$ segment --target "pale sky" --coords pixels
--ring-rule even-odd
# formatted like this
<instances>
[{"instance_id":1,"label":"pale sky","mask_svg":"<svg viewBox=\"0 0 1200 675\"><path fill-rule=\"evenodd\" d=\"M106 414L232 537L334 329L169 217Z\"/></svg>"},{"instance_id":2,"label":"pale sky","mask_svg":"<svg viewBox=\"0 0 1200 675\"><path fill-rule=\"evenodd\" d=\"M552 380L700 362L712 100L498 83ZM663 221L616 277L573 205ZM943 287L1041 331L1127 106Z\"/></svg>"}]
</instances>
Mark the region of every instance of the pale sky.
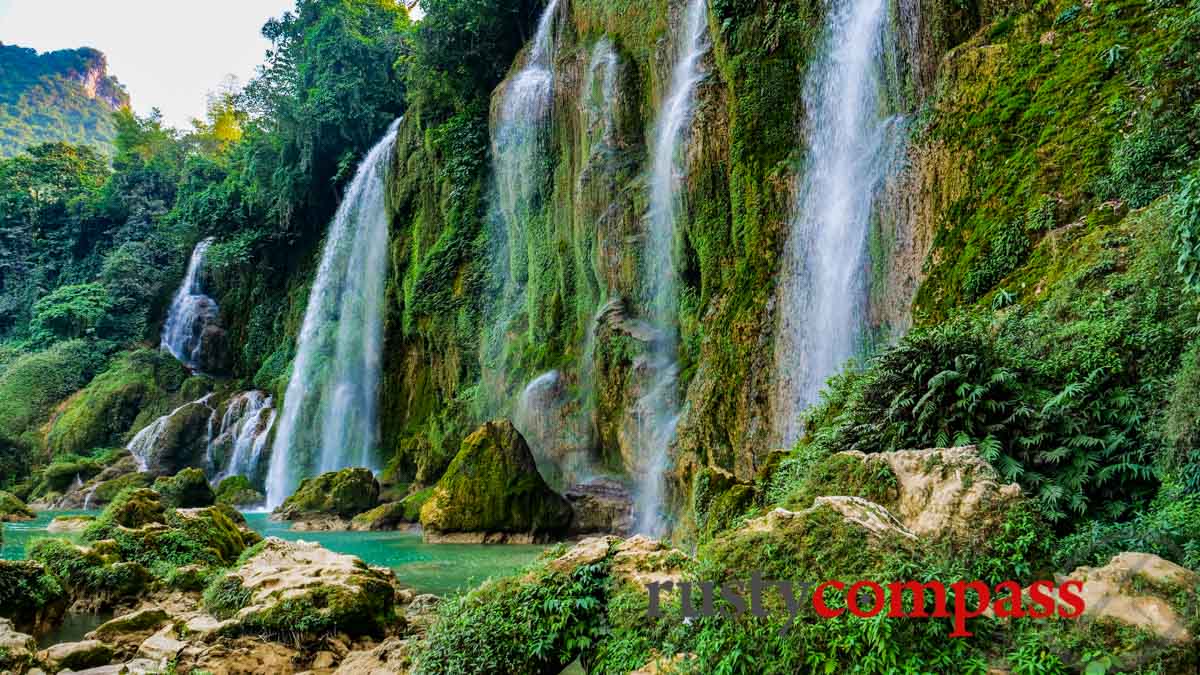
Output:
<instances>
[{"instance_id":1,"label":"pale sky","mask_svg":"<svg viewBox=\"0 0 1200 675\"><path fill-rule=\"evenodd\" d=\"M294 0L0 0L0 42L46 51L91 46L107 54L110 71L127 87L135 110L144 115L157 106L169 124L183 129L192 118L204 116L207 92L217 89L228 75L233 74L243 85L252 77L270 44L259 35L264 21L294 7Z\"/></svg>"}]
</instances>

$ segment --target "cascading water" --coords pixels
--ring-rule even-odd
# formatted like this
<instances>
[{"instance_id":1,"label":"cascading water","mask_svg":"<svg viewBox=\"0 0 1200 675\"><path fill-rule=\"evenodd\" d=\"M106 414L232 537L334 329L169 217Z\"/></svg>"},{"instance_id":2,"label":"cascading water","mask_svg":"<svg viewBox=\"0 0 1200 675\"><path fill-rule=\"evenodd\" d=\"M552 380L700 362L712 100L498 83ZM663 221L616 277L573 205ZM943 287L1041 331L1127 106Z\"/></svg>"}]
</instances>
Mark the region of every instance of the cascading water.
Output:
<instances>
[{"instance_id":1,"label":"cascading water","mask_svg":"<svg viewBox=\"0 0 1200 675\"><path fill-rule=\"evenodd\" d=\"M613 107L617 97L619 60L612 41L605 37L596 42L592 52L587 76L582 90L589 126L600 128L592 130L598 137L593 152L612 143L615 130L615 118Z\"/></svg>"},{"instance_id":2,"label":"cascading water","mask_svg":"<svg viewBox=\"0 0 1200 675\"><path fill-rule=\"evenodd\" d=\"M886 85L884 69L888 5L884 0L850 0L835 6L827 20L824 47L813 52L820 57L811 67L804 86L808 123L806 143L808 162L798 184L797 200L784 255L779 323L775 352L777 378L774 404L776 432L780 442L790 447L801 434L800 412L817 401L824 383L858 352L862 341L867 291L867 243L877 195L889 168L888 137L895 120L885 117L882 93Z\"/></svg>"},{"instance_id":3,"label":"cascading water","mask_svg":"<svg viewBox=\"0 0 1200 675\"><path fill-rule=\"evenodd\" d=\"M253 481L259 474L264 449L276 416L271 397L260 391L249 391L237 395L230 400L223 415L219 429L209 446L210 475L214 476L215 483L232 476L243 476ZM217 464L222 464L224 468L218 468ZM222 451L218 459L218 450Z\"/></svg>"},{"instance_id":4,"label":"cascading water","mask_svg":"<svg viewBox=\"0 0 1200 675\"><path fill-rule=\"evenodd\" d=\"M189 406L198 405L209 407L209 401L213 398L213 394L208 394L195 401L187 403L160 417L137 433L126 446L136 461L139 472L147 472L153 451L159 446L163 435L166 431L171 418ZM209 433L211 434L211 420Z\"/></svg>"},{"instance_id":5,"label":"cascading water","mask_svg":"<svg viewBox=\"0 0 1200 675\"><path fill-rule=\"evenodd\" d=\"M502 297L498 299L491 339L485 342L485 361L497 364L487 376L494 381L488 387L488 394L504 401L508 396L507 374L500 362L508 323L523 310L528 273L527 226L541 208L541 200L546 181L546 145L549 115L554 93L554 27L560 0L551 0L541 16L523 67L505 86L497 108L491 137L495 186L494 230L489 237L498 249L493 252L494 277L503 281ZM495 407L501 401L491 400Z\"/></svg>"},{"instance_id":6,"label":"cascading water","mask_svg":"<svg viewBox=\"0 0 1200 675\"><path fill-rule=\"evenodd\" d=\"M677 276L673 253L676 223L683 211L683 179L686 174L684 153L693 116L696 90L705 75L702 61L709 48L707 36L707 14L705 0L689 0L684 19L684 39L672 71L670 86L657 122L649 188L648 234L643 266L645 286L650 300L650 318L660 334L653 343L648 367L650 388L638 403L638 488L636 496L637 531L653 535L661 534L664 526L662 517L664 478L669 462L668 452L678 419L677 382Z\"/></svg>"},{"instance_id":7,"label":"cascading water","mask_svg":"<svg viewBox=\"0 0 1200 675\"><path fill-rule=\"evenodd\" d=\"M214 240L210 238L199 242L193 250L185 276L172 301L161 337L161 349L169 352L184 365L194 369L199 368L203 343L203 329L216 321L219 311L217 303L203 292L201 275L206 254Z\"/></svg>"},{"instance_id":8,"label":"cascading water","mask_svg":"<svg viewBox=\"0 0 1200 675\"><path fill-rule=\"evenodd\" d=\"M388 255L388 216L385 203L387 174L400 123L398 118L362 162L329 228L318 272L310 294L272 454L266 489L269 509L279 506L305 476L351 467L374 467L378 436L378 394L383 343L383 311Z\"/></svg>"}]
</instances>

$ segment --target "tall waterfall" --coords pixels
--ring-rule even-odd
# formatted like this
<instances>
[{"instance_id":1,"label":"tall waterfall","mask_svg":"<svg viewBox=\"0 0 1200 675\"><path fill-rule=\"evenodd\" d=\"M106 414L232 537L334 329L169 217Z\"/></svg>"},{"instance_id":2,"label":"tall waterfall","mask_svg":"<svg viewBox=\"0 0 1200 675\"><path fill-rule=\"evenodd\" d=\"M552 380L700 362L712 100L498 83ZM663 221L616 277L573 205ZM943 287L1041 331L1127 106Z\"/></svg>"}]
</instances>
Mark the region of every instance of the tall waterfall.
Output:
<instances>
[{"instance_id":1,"label":"tall waterfall","mask_svg":"<svg viewBox=\"0 0 1200 675\"><path fill-rule=\"evenodd\" d=\"M888 41L888 4L883 0L850 0L836 4L826 23L824 47L813 51L819 58L810 68L804 91L808 120L806 169L798 180L797 199L784 256L779 324L775 352L776 373L775 412L777 437L787 446L795 442L802 431L799 417L803 409L816 402L826 381L861 349L868 289L866 244L873 216L875 200L890 165L886 145L891 121L885 117L883 98L885 46Z\"/></svg>"},{"instance_id":2,"label":"tall waterfall","mask_svg":"<svg viewBox=\"0 0 1200 675\"><path fill-rule=\"evenodd\" d=\"M202 334L205 326L215 321L219 311L217 303L203 292L201 277L206 253L214 241L210 238L199 242L193 250L185 276L173 299L161 337L161 349L169 352L182 363L191 368L198 368L203 345Z\"/></svg>"},{"instance_id":3,"label":"tall waterfall","mask_svg":"<svg viewBox=\"0 0 1200 675\"><path fill-rule=\"evenodd\" d=\"M707 14L705 0L690 0L684 17L683 40L673 68L669 88L655 128L655 144L649 186L648 234L643 263L644 282L650 301L650 317L659 334L652 347L648 368L650 374L648 390L638 403L638 488L636 497L637 531L649 534L661 534L664 526L662 517L664 476L669 464L668 452L678 419L677 381L678 377L677 350L677 274L673 253L677 220L683 212L683 181L686 171L684 154L693 117L696 91L705 74L701 63L709 47L707 36Z\"/></svg>"},{"instance_id":4,"label":"tall waterfall","mask_svg":"<svg viewBox=\"0 0 1200 675\"><path fill-rule=\"evenodd\" d=\"M361 163L327 232L320 266L311 289L272 454L266 489L269 509L280 505L305 476L351 467L374 467L378 436L378 394L383 343L383 309L388 256L388 217L385 201L387 173L400 123L398 118Z\"/></svg>"},{"instance_id":5,"label":"tall waterfall","mask_svg":"<svg viewBox=\"0 0 1200 675\"><path fill-rule=\"evenodd\" d=\"M528 244L530 223L540 212L548 173L547 160L548 122L554 95L554 26L561 0L551 0L543 12L523 66L506 84L496 107L491 138L496 201L490 238L496 247L492 253L494 277L504 283L494 311L495 318L490 337L484 342L485 360L494 366L485 376L492 381L487 388L493 406L502 406L508 391L508 376L503 367L503 355L509 323L523 312L530 266Z\"/></svg>"}]
</instances>

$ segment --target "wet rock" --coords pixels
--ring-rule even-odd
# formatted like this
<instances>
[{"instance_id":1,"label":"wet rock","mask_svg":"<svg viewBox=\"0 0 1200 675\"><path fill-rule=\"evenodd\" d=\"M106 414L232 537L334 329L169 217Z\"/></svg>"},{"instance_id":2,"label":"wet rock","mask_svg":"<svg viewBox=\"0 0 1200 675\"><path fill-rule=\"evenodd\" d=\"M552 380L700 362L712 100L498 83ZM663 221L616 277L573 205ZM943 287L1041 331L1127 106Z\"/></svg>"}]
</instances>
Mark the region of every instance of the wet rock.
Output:
<instances>
[{"instance_id":1,"label":"wet rock","mask_svg":"<svg viewBox=\"0 0 1200 675\"><path fill-rule=\"evenodd\" d=\"M350 529L357 531L388 531L400 529L419 521L419 505L414 509L404 501L385 503L355 517L350 524Z\"/></svg>"},{"instance_id":2,"label":"wet rock","mask_svg":"<svg viewBox=\"0 0 1200 675\"><path fill-rule=\"evenodd\" d=\"M622 535L632 530L633 520L633 500L625 486L618 482L608 479L597 479L570 488L563 494L572 507L573 516L568 534L575 535L600 533Z\"/></svg>"},{"instance_id":3,"label":"wet rock","mask_svg":"<svg viewBox=\"0 0 1200 675\"><path fill-rule=\"evenodd\" d=\"M336 472L332 472L303 481L296 493L289 497L273 514L274 519L285 521L320 520L332 517L346 521L377 506L381 487L369 469L352 468Z\"/></svg>"},{"instance_id":4,"label":"wet rock","mask_svg":"<svg viewBox=\"0 0 1200 675\"><path fill-rule=\"evenodd\" d=\"M145 472L155 476L172 476L186 468L198 468L204 465L209 429L209 423L214 411L207 401L203 399L183 406L164 419L154 422L155 429L145 437L145 446L138 451L145 464Z\"/></svg>"},{"instance_id":5,"label":"wet rock","mask_svg":"<svg viewBox=\"0 0 1200 675\"><path fill-rule=\"evenodd\" d=\"M113 650L106 645L96 640L56 644L38 653L37 658L44 665L53 671L64 670L81 670L101 666L108 664L113 655Z\"/></svg>"},{"instance_id":6,"label":"wet rock","mask_svg":"<svg viewBox=\"0 0 1200 675\"><path fill-rule=\"evenodd\" d=\"M231 476L221 481L216 492L216 498L219 503L235 507L247 507L259 505L265 503L265 496L253 488L249 480L243 476Z\"/></svg>"},{"instance_id":7,"label":"wet rock","mask_svg":"<svg viewBox=\"0 0 1200 675\"><path fill-rule=\"evenodd\" d=\"M428 542L529 542L546 540L567 532L572 515L570 504L547 485L538 472L528 445L509 421L488 422L465 439L457 455L421 509L421 521Z\"/></svg>"},{"instance_id":8,"label":"wet rock","mask_svg":"<svg viewBox=\"0 0 1200 675\"><path fill-rule=\"evenodd\" d=\"M51 521L47 528L47 532L51 534L61 534L78 533L82 532L95 521L95 516L58 516Z\"/></svg>"},{"instance_id":9,"label":"wet rock","mask_svg":"<svg viewBox=\"0 0 1200 675\"><path fill-rule=\"evenodd\" d=\"M27 663L36 651L37 647L36 641L31 635L17 631L14 626L12 621L6 618L0 618L0 669L14 669Z\"/></svg>"}]
</instances>

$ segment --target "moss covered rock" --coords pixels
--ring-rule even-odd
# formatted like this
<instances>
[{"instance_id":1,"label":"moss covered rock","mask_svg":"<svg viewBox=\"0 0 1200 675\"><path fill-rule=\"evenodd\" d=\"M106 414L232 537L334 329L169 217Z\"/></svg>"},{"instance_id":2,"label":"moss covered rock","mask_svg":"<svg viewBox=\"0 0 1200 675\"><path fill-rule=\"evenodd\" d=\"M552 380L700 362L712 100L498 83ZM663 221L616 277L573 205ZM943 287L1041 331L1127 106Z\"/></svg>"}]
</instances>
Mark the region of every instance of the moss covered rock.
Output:
<instances>
[{"instance_id":1,"label":"moss covered rock","mask_svg":"<svg viewBox=\"0 0 1200 675\"><path fill-rule=\"evenodd\" d=\"M0 560L0 616L12 621L15 628L23 633L40 634L57 624L69 606L69 598L62 586L42 564L34 561L14 561Z\"/></svg>"},{"instance_id":2,"label":"moss covered rock","mask_svg":"<svg viewBox=\"0 0 1200 675\"><path fill-rule=\"evenodd\" d=\"M236 507L247 507L261 504L265 502L265 497L261 492L257 491L246 477L238 475L226 478L220 482L216 491L216 499L218 503Z\"/></svg>"},{"instance_id":3,"label":"moss covered rock","mask_svg":"<svg viewBox=\"0 0 1200 675\"><path fill-rule=\"evenodd\" d=\"M243 516L235 510L225 505L219 505L204 508L186 509L176 509L167 512L166 523L171 528L211 553L223 564L233 564L244 551L262 541L262 537L248 527Z\"/></svg>"},{"instance_id":4,"label":"moss covered rock","mask_svg":"<svg viewBox=\"0 0 1200 675\"><path fill-rule=\"evenodd\" d=\"M35 514L16 496L6 491L0 491L0 522L14 522L31 520L35 518Z\"/></svg>"},{"instance_id":5,"label":"moss covered rock","mask_svg":"<svg viewBox=\"0 0 1200 675\"><path fill-rule=\"evenodd\" d=\"M176 409L166 416L158 419L142 430L129 446L138 457L145 471L155 476L171 476L186 468L204 465L210 430L210 425L214 412L206 397Z\"/></svg>"},{"instance_id":6,"label":"moss covered rock","mask_svg":"<svg viewBox=\"0 0 1200 675\"><path fill-rule=\"evenodd\" d=\"M343 519L349 519L378 505L380 486L371 472L363 468L352 468L328 473L303 481L296 493L289 497L274 513L273 517L280 520L303 520L320 516L332 516Z\"/></svg>"},{"instance_id":7,"label":"moss covered rock","mask_svg":"<svg viewBox=\"0 0 1200 675\"><path fill-rule=\"evenodd\" d=\"M212 582L204 594L206 608L218 618L236 618L236 623L227 630L278 638L339 632L352 636L380 636L396 621L394 576L389 571L369 567L357 558L331 552L314 543L290 542L271 537L238 568Z\"/></svg>"},{"instance_id":8,"label":"moss covered rock","mask_svg":"<svg viewBox=\"0 0 1200 675\"><path fill-rule=\"evenodd\" d=\"M170 478L159 478L154 485L154 490L160 493L168 506L176 508L198 508L212 506L215 502L215 496L202 470L194 468L189 468L182 471Z\"/></svg>"},{"instance_id":9,"label":"moss covered rock","mask_svg":"<svg viewBox=\"0 0 1200 675\"><path fill-rule=\"evenodd\" d=\"M104 511L99 519L102 523L111 524L130 529L137 529L153 523L165 523L165 514L166 508L160 494L152 489L141 488L139 489L128 489L120 493Z\"/></svg>"},{"instance_id":10,"label":"moss covered rock","mask_svg":"<svg viewBox=\"0 0 1200 675\"><path fill-rule=\"evenodd\" d=\"M538 472L534 459L525 441L509 421L486 423L464 441L459 452L421 510L421 522L430 540L441 540L453 535L498 535L511 539L518 537L542 539L564 533L570 524L572 513L569 503L547 485Z\"/></svg>"}]
</instances>

